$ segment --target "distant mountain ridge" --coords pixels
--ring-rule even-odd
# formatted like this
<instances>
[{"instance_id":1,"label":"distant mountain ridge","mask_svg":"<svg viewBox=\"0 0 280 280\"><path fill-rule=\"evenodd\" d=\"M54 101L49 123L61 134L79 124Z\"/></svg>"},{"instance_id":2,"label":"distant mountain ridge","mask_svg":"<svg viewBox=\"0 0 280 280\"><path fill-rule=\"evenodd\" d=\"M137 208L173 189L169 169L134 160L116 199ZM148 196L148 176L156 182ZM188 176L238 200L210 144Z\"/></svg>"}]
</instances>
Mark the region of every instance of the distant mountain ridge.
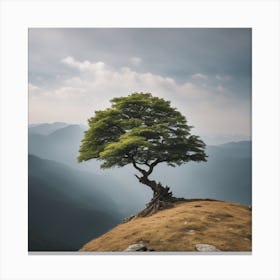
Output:
<instances>
[{"instance_id":1,"label":"distant mountain ridge","mask_svg":"<svg viewBox=\"0 0 280 280\"><path fill-rule=\"evenodd\" d=\"M42 131L42 127L40 127L40 131L44 133L38 134L36 130L29 131L28 152L30 154L36 155L42 158L49 159L68 164L72 165L77 163L78 149L79 149L80 141L83 136L83 129L78 125L67 125L60 128L51 130L47 125L47 131Z\"/></svg>"},{"instance_id":2,"label":"distant mountain ridge","mask_svg":"<svg viewBox=\"0 0 280 280\"><path fill-rule=\"evenodd\" d=\"M230 142L218 145L219 146L208 145L207 148L207 152L211 155L213 155L213 153L223 153L225 157L225 155L233 157L250 158L252 157L252 142L250 141L241 141L237 142Z\"/></svg>"},{"instance_id":3,"label":"distant mountain ridge","mask_svg":"<svg viewBox=\"0 0 280 280\"><path fill-rule=\"evenodd\" d=\"M74 124L76 125L68 125L59 129L54 130L53 132L48 135L48 137L52 137L56 139L62 139L68 136L71 136L76 133L81 136L83 135L83 130L81 126Z\"/></svg>"},{"instance_id":4,"label":"distant mountain ridge","mask_svg":"<svg viewBox=\"0 0 280 280\"><path fill-rule=\"evenodd\" d=\"M30 133L32 133L44 135L48 135L58 129L68 126L69 124L62 122L56 122L52 123L48 123L34 124L29 125L29 127L28 129Z\"/></svg>"}]
</instances>

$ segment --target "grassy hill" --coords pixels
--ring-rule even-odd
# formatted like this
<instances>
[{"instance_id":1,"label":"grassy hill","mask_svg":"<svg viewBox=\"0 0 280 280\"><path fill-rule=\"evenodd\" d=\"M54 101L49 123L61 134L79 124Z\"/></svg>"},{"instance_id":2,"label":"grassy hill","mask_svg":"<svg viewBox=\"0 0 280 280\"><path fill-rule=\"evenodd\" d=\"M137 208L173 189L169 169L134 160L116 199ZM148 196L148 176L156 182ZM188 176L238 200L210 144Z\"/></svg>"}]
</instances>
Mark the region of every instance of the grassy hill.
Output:
<instances>
[{"instance_id":1,"label":"grassy hill","mask_svg":"<svg viewBox=\"0 0 280 280\"><path fill-rule=\"evenodd\" d=\"M143 242L147 248L157 251L195 251L195 244L208 244L216 246L220 251L251 251L252 246L251 225L251 212L248 207L235 203L220 201L212 201L198 200L198 201L178 203L172 208L160 211L152 216L141 218L136 218L128 222L120 224L108 232L84 245L80 250L81 252L92 251L122 251L132 244Z\"/></svg>"}]
</instances>

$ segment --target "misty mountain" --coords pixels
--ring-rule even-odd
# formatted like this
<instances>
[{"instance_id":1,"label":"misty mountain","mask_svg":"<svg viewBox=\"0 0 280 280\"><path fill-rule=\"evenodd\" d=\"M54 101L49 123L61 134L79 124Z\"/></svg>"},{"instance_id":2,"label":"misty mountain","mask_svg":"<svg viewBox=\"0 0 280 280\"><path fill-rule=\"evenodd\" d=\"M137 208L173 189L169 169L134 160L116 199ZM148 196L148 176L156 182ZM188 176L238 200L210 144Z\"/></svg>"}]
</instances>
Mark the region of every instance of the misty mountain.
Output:
<instances>
[{"instance_id":1,"label":"misty mountain","mask_svg":"<svg viewBox=\"0 0 280 280\"><path fill-rule=\"evenodd\" d=\"M149 188L139 183L134 176L135 172L132 167L116 168L108 170L100 170L100 162L93 160L88 162L78 163L77 159L79 147L84 134L84 128L78 125L69 125L57 130L48 135L40 135L29 131L28 148L29 146L29 154L35 155L43 159L47 159L66 164L78 170L89 172L101 181L100 184L104 192L109 196L114 197L114 199L119 206L126 215L130 215L144 207L151 195ZM93 179L88 179L89 183Z\"/></svg>"},{"instance_id":2,"label":"misty mountain","mask_svg":"<svg viewBox=\"0 0 280 280\"><path fill-rule=\"evenodd\" d=\"M77 159L80 142L83 136L83 129L78 125L67 125L67 126L55 130L47 135L34 133L34 130L29 131L28 148L29 155L30 154L36 155L42 158L49 159L61 162L72 165L77 165Z\"/></svg>"},{"instance_id":3,"label":"misty mountain","mask_svg":"<svg viewBox=\"0 0 280 280\"><path fill-rule=\"evenodd\" d=\"M57 122L53 123L49 123L37 124L33 124L29 125L29 132L31 133L44 135L48 135L58 129L68 126L68 124L66 123L60 122Z\"/></svg>"},{"instance_id":4,"label":"misty mountain","mask_svg":"<svg viewBox=\"0 0 280 280\"><path fill-rule=\"evenodd\" d=\"M98 236L120 222L123 217L114 201L102 191L102 185L99 178L94 178L91 174L73 169L63 164L48 160L41 159L35 156L29 155L28 163L29 167L28 182L28 202L29 248L30 251L42 250L46 251L53 250L76 250L89 239L93 236Z\"/></svg>"},{"instance_id":5,"label":"misty mountain","mask_svg":"<svg viewBox=\"0 0 280 280\"><path fill-rule=\"evenodd\" d=\"M252 142L250 141L241 141L237 142L230 142L226 143L216 146L211 145L207 146L207 153L212 157L220 156L221 157L228 157L233 158L231 157L240 158L251 158L252 154Z\"/></svg>"},{"instance_id":6,"label":"misty mountain","mask_svg":"<svg viewBox=\"0 0 280 280\"><path fill-rule=\"evenodd\" d=\"M202 162L198 163L194 162L190 162L184 165L175 168L171 168L163 165L154 172L153 177L156 178L160 178L164 184L171 186L176 196L180 196L188 198L210 198L238 202L238 203L250 205L252 202L252 179L251 175L252 171L251 154L251 142L247 141L243 141L216 146L208 146L206 150L208 157L207 162Z\"/></svg>"}]
</instances>

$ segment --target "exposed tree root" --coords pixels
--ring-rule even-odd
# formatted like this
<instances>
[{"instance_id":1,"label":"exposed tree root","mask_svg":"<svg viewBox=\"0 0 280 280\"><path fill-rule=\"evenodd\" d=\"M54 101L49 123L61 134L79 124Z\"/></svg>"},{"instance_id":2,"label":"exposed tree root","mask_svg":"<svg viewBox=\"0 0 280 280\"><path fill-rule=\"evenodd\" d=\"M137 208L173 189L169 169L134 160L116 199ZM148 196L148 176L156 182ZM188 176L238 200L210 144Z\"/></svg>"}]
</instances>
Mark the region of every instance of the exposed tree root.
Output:
<instances>
[{"instance_id":1,"label":"exposed tree root","mask_svg":"<svg viewBox=\"0 0 280 280\"><path fill-rule=\"evenodd\" d=\"M165 187L163 192L156 194L148 204L146 204L146 208L135 214L125 219L124 219L123 223L127 222L135 218L140 217L145 217L150 216L158 212L158 211L174 207L175 203L182 202L204 201L218 201L214 199L207 199L199 198L195 199L177 198L172 196L172 192L169 192L169 187Z\"/></svg>"},{"instance_id":2,"label":"exposed tree root","mask_svg":"<svg viewBox=\"0 0 280 280\"><path fill-rule=\"evenodd\" d=\"M163 188L162 186L161 192L159 193L154 194L154 196L151 201L147 204L146 203L146 208L135 214L125 219L124 222L130 221L134 218L139 217L144 217L152 215L161 210L173 207L174 206L174 202L182 201L186 201L186 199L182 198L177 198L172 196L172 192L168 191L171 189L168 187Z\"/></svg>"}]
</instances>

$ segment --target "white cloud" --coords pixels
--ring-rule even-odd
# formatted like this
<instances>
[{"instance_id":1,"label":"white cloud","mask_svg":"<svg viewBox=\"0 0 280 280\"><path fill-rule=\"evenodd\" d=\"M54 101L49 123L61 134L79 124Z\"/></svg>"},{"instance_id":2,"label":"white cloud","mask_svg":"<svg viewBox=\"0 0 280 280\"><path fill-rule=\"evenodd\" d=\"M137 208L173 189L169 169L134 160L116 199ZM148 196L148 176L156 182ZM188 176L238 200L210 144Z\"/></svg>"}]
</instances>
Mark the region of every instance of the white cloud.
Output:
<instances>
[{"instance_id":1,"label":"white cloud","mask_svg":"<svg viewBox=\"0 0 280 280\"><path fill-rule=\"evenodd\" d=\"M67 86L63 86L61 87L60 87L51 91L47 91L43 92L43 96L44 95L47 97L58 99L76 99L83 98L85 95L85 89L76 87Z\"/></svg>"},{"instance_id":2,"label":"white cloud","mask_svg":"<svg viewBox=\"0 0 280 280\"><path fill-rule=\"evenodd\" d=\"M220 81L229 81L230 80L230 76L226 75L216 75L215 78Z\"/></svg>"},{"instance_id":3,"label":"white cloud","mask_svg":"<svg viewBox=\"0 0 280 280\"><path fill-rule=\"evenodd\" d=\"M195 73L197 74L193 74L191 77L194 79L207 79L208 77L209 76L199 73Z\"/></svg>"},{"instance_id":4,"label":"white cloud","mask_svg":"<svg viewBox=\"0 0 280 280\"><path fill-rule=\"evenodd\" d=\"M28 84L28 89L29 93L34 92L36 92L34 91L41 89L39 87L34 85L31 83Z\"/></svg>"},{"instance_id":5,"label":"white cloud","mask_svg":"<svg viewBox=\"0 0 280 280\"><path fill-rule=\"evenodd\" d=\"M96 71L100 71L104 70L105 66L105 63L102 62L92 63L86 60L82 62L77 61L73 58L69 56L61 60L61 62L73 68L76 68L80 70L81 71L90 71L94 72Z\"/></svg>"},{"instance_id":6,"label":"white cloud","mask_svg":"<svg viewBox=\"0 0 280 280\"><path fill-rule=\"evenodd\" d=\"M138 66L142 63L142 59L139 57L132 57L131 56L130 61L133 66Z\"/></svg>"},{"instance_id":7,"label":"white cloud","mask_svg":"<svg viewBox=\"0 0 280 280\"><path fill-rule=\"evenodd\" d=\"M124 67L117 69L102 62L78 61L71 57L67 57L61 62L70 67L79 70L79 74L69 79L62 79L60 85L53 89L36 89L39 94L36 94L36 98L30 98L30 122L57 121L65 121L79 123L85 123L87 119L93 115L95 110L104 109L110 105L109 100L117 96L125 96L133 92L150 92L154 95L170 100L172 105L180 110L187 118L190 124L196 127L196 133L211 134L215 133L250 134L250 118L248 111L249 105L234 98L227 95L227 90L223 87L223 94L219 94L220 88L210 88L206 86L200 86L190 82L180 83L170 77L166 77L148 72L144 73L134 71L128 67ZM33 84L31 87L36 88Z\"/></svg>"}]
</instances>

